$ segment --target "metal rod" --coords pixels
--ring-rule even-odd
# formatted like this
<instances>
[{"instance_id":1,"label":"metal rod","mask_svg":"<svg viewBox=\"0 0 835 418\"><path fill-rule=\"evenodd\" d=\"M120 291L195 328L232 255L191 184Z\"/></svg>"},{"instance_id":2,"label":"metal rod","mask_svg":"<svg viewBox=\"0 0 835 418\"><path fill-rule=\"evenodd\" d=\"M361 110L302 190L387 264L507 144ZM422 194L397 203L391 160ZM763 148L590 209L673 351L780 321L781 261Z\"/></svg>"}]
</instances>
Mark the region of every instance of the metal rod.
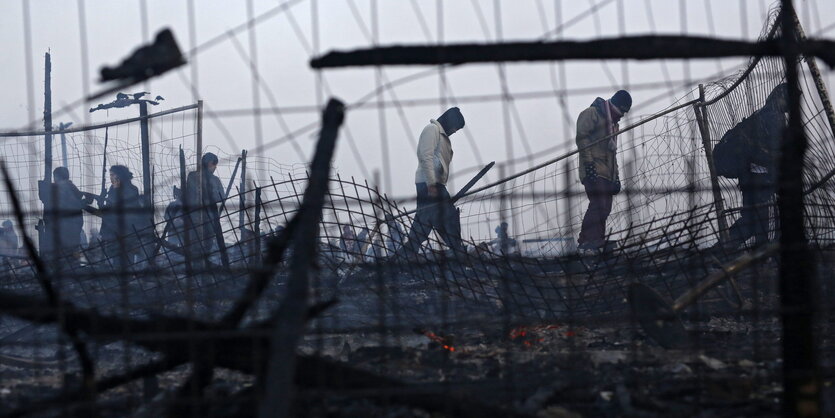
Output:
<instances>
[{"instance_id":1,"label":"metal rod","mask_svg":"<svg viewBox=\"0 0 835 418\"><path fill-rule=\"evenodd\" d=\"M819 68L815 60L815 57L804 53L804 57L814 82L817 91L820 97L826 116L834 137L835 137L835 112L833 109L826 86L823 81ZM792 16L799 39L803 40L807 39L796 13L793 13Z\"/></svg>"},{"instance_id":2,"label":"metal rod","mask_svg":"<svg viewBox=\"0 0 835 418\"><path fill-rule=\"evenodd\" d=\"M200 246L204 245L204 214L203 189L204 185L202 161L203 151L202 125L203 107L203 100L198 101L197 123L195 139L196 159L196 184L197 188L196 201L191 203L196 206L198 215L197 223L198 227L196 229L197 239Z\"/></svg>"},{"instance_id":3,"label":"metal rod","mask_svg":"<svg viewBox=\"0 0 835 418\"><path fill-rule=\"evenodd\" d=\"M712 149L713 148L709 129L707 109L699 104L694 104L693 106L699 130L702 140L703 148L709 172L714 203L719 231L720 239L724 242L728 242L728 227L724 209L724 201L721 194L721 190L713 160ZM699 88L700 99L704 100L704 86L700 83Z\"/></svg>"},{"instance_id":4,"label":"metal rod","mask_svg":"<svg viewBox=\"0 0 835 418\"><path fill-rule=\"evenodd\" d=\"M75 128L67 129L60 131L52 131L53 134L58 133L75 133L95 130L103 128L127 124L139 121L143 119L142 117L135 117L116 121L93 125L80 125ZM198 104L193 104L146 115L146 119L152 119L197 108ZM45 135L47 131L10 131L6 132L0 132L0 138L9 137L17 137L38 136Z\"/></svg>"},{"instance_id":5,"label":"metal rod","mask_svg":"<svg viewBox=\"0 0 835 418\"><path fill-rule=\"evenodd\" d=\"M62 155L62 162L64 167L69 167L68 160L67 147L66 140L66 136L65 132L61 132L60 136ZM62 123L59 124L59 131L63 131L64 129L72 124L72 122L66 124Z\"/></svg>"},{"instance_id":6,"label":"metal rod","mask_svg":"<svg viewBox=\"0 0 835 418\"><path fill-rule=\"evenodd\" d=\"M835 136L835 112L833 109L825 83L823 81L821 74L814 57L804 54L804 57L812 77L834 138ZM805 191L804 194L808 194L817 189L830 180L835 174L835 169L833 169ZM795 12L792 17L797 31L797 35L801 40L806 39L804 31Z\"/></svg>"}]
</instances>

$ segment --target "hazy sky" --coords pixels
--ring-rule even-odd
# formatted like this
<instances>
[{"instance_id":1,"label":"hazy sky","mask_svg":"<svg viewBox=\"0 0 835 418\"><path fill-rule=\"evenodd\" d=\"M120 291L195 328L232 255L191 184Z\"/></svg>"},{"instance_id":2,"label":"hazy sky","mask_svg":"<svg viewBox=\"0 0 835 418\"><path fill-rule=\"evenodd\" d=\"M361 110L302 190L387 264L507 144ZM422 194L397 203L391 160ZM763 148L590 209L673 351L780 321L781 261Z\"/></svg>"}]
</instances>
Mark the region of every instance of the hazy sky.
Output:
<instances>
[{"instance_id":1,"label":"hazy sky","mask_svg":"<svg viewBox=\"0 0 835 418\"><path fill-rule=\"evenodd\" d=\"M43 96L43 53L50 49L53 62L53 107L57 109L82 97L86 85L89 91L98 90L98 69L105 64L115 64L162 28L170 26L184 51L192 51L187 66L149 82L150 91L167 99L152 111L186 105L201 97L212 117L205 121L204 141L233 153L275 140L318 119L317 107L331 95L354 104L384 83L417 74L423 75L381 92L348 112L335 163L341 175L372 180L378 172L385 191L394 196L412 195L415 165L414 146L422 127L446 107L458 103L467 120L466 131L452 137L455 154L453 172L490 162L531 155L539 162L573 146L573 123L577 114L597 96L609 97L617 88L630 88L635 102L631 117L653 113L686 94L695 83L713 79L717 73L732 74L744 59L651 62L587 61L547 64L466 65L440 72L429 67L329 70L318 76L307 64L315 53L378 44L547 39L585 39L623 34L682 33L751 39L758 35L772 1L575 0L556 3L542 0L483 1L379 0L200 1L146 0L127 1L7 0L0 3L3 70L0 84L5 97L0 103L0 130L20 129L33 119L41 123ZM835 1L809 0L796 2L801 21L809 36L835 36ZM311 130L295 138L296 147L287 142L265 149L264 154L283 164L301 163L310 157L314 142ZM82 103L54 120L81 123L135 117L137 108L88 114L90 104ZM24 22L27 7L32 46L27 57ZM523 169L529 161L506 167L506 174ZM248 30L242 23L269 12ZM462 185L472 173L461 173L452 185ZM87 63L83 60L82 33L86 31ZM375 104L379 98L388 103L382 110ZM822 65L828 83L833 74ZM264 107L259 119L251 110ZM257 70L257 84L253 86L253 65ZM255 136L259 125L262 133L260 142ZM126 91L142 91L143 84ZM513 100L500 100L504 93Z\"/></svg>"}]
</instances>

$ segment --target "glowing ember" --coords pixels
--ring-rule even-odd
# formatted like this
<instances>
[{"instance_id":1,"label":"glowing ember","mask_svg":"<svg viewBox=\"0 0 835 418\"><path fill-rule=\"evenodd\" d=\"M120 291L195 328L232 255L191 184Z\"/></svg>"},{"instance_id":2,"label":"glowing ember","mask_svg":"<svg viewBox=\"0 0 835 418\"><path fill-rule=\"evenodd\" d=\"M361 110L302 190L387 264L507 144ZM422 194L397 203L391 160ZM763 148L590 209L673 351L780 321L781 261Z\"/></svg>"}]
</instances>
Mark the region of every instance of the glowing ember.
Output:
<instances>
[{"instance_id":1,"label":"glowing ember","mask_svg":"<svg viewBox=\"0 0 835 418\"><path fill-rule=\"evenodd\" d=\"M512 329L509 334L509 338L513 341L519 342L526 346L532 346L536 343L540 343L544 341L544 336L540 336L547 331L557 329L564 326L560 324L547 324L549 325L527 326L522 326ZM568 331L564 334L567 336L573 336L576 334L572 331Z\"/></svg>"},{"instance_id":2,"label":"glowing ember","mask_svg":"<svg viewBox=\"0 0 835 418\"><path fill-rule=\"evenodd\" d=\"M431 340L437 343L444 349L451 352L455 352L456 350L454 346L452 346L451 338L447 337L443 337L436 334L430 331L423 329L416 329L415 331L425 336Z\"/></svg>"}]
</instances>

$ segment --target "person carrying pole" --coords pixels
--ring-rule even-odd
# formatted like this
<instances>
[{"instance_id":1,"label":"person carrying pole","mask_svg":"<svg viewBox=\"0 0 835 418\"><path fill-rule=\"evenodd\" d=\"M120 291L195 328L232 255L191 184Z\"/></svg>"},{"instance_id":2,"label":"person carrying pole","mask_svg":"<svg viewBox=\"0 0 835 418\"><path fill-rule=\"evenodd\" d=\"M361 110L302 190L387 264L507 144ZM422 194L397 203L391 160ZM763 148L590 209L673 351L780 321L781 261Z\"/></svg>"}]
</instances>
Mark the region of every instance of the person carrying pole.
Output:
<instances>
[{"instance_id":1,"label":"person carrying pole","mask_svg":"<svg viewBox=\"0 0 835 418\"><path fill-rule=\"evenodd\" d=\"M415 183L417 194L417 207L414 221L408 234L408 238L398 255L403 251L416 254L433 229L437 230L448 247L454 251L463 252L464 248L462 241L458 212L446 187L453 153L450 136L465 126L465 120L458 107L452 107L443 113L437 120L431 119L429 124L421 132L417 149L418 166L415 176Z\"/></svg>"},{"instance_id":2,"label":"person carrying pole","mask_svg":"<svg viewBox=\"0 0 835 418\"><path fill-rule=\"evenodd\" d=\"M607 220L612 208L613 196L619 193L621 189L616 156L618 123L622 116L630 110L632 103L632 96L626 90L618 90L608 101L599 97L577 117L576 144L579 151L579 175L589 201L588 207L583 219L578 240L578 249L582 252L598 253L606 247L605 233Z\"/></svg>"}]
</instances>

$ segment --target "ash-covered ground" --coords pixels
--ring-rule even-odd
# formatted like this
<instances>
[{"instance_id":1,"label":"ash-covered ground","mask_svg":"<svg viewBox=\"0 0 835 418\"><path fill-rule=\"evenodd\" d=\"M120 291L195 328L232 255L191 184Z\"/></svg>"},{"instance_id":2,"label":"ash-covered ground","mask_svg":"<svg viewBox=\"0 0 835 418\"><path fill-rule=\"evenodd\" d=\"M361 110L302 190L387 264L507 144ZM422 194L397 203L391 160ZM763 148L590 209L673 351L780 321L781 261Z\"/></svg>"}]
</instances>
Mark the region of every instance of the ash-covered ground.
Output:
<instances>
[{"instance_id":1,"label":"ash-covered ground","mask_svg":"<svg viewBox=\"0 0 835 418\"><path fill-rule=\"evenodd\" d=\"M560 318L542 318L510 313L502 301L501 285L482 299L457 297L416 273L405 274L394 280L382 280L365 270L338 275L327 280L314 280L313 298L320 301L338 298L338 302L309 323L298 353L318 357L403 382L409 386L330 390L299 386L292 411L298 416L333 417L374 416L462 416L461 405L452 404L458 398L529 416L554 417L634 416L638 417L695 416L706 417L777 416L781 415L781 341L775 265L771 262L737 277L747 302L740 310L729 304L728 287L712 290L679 315L691 338L682 348L665 349L645 333L624 302L622 311L597 316L567 315ZM68 340L53 326L33 326L19 320L3 317L0 350L0 412L7 414L79 386L80 367ZM201 277L185 282L182 277L158 277L152 281L134 279L127 282L114 279L109 288L104 280L65 282L62 292L83 292L87 306L111 306L106 312L148 319L158 312L218 318L232 306L247 281ZM102 416L151 416L155 407L187 380L194 368L184 365L150 379L140 379L103 393L97 402ZM257 378L233 370L217 368L201 402L217 416L228 416L240 402L258 403ZM117 334L111 342L89 344L99 378L159 359L159 354L121 342ZM825 411L834 411L832 314L823 310L817 323ZM274 310L284 291L284 277L279 275L247 321L252 322ZM435 397L450 402L449 409L421 408L422 399ZM69 403L34 416L58 416L73 409ZM157 335L182 344L189 344L187 336ZM611 289L620 299L626 299L626 289ZM113 303L121 300L133 301L135 309ZM123 290L112 294L105 289Z\"/></svg>"}]
</instances>

